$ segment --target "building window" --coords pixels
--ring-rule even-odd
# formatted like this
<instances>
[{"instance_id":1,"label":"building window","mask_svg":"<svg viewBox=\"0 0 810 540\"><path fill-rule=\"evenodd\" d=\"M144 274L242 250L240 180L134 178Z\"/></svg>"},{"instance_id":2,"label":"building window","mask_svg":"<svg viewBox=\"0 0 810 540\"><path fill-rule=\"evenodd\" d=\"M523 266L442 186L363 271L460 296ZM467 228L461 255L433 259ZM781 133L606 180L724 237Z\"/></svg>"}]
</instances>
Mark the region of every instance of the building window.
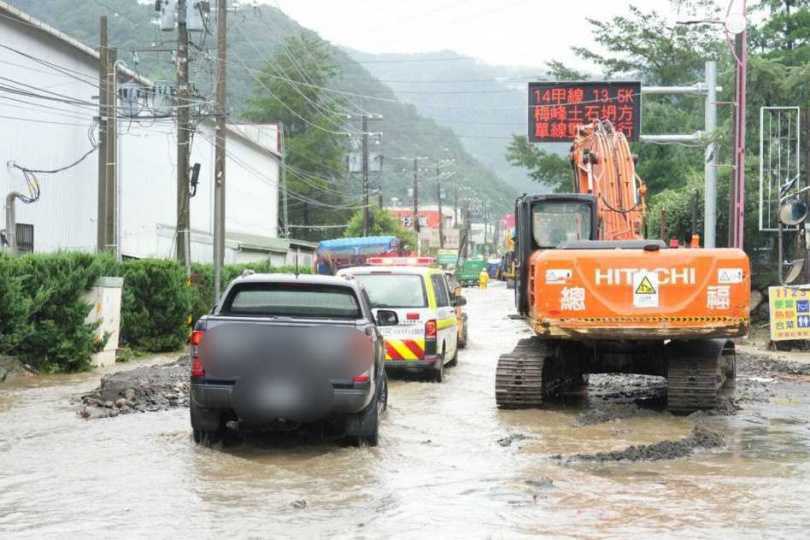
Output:
<instances>
[{"instance_id":1,"label":"building window","mask_svg":"<svg viewBox=\"0 0 810 540\"><path fill-rule=\"evenodd\" d=\"M34 226L31 224L16 223L16 240L18 253L30 253L34 251Z\"/></svg>"}]
</instances>

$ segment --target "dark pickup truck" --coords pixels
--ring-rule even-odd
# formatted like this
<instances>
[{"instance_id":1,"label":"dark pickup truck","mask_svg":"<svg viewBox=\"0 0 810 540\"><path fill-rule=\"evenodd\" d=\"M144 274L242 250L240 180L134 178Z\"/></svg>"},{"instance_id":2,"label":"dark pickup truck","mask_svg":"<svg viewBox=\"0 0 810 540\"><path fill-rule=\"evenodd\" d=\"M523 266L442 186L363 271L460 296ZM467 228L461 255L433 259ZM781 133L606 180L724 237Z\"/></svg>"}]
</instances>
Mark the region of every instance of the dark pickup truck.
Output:
<instances>
[{"instance_id":1,"label":"dark pickup truck","mask_svg":"<svg viewBox=\"0 0 810 540\"><path fill-rule=\"evenodd\" d=\"M327 276L254 274L238 278L232 282L211 314L203 317L197 322L191 337L191 392L190 413L195 443L209 444L221 438L228 422L235 421L240 428L287 430L310 424L322 424L327 432L374 446L378 441L379 419L387 404L387 383L384 367L384 343L376 324L396 324L396 313L383 311L375 321L365 290L358 282Z\"/></svg>"}]
</instances>

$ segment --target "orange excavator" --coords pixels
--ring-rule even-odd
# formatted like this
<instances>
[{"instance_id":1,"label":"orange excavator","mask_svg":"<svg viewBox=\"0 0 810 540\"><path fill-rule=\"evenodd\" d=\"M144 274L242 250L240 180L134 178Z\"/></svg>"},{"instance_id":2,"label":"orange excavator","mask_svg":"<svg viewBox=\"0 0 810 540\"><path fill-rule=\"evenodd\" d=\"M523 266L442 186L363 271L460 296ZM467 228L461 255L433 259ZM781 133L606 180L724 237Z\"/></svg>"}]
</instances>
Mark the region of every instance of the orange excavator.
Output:
<instances>
[{"instance_id":1,"label":"orange excavator","mask_svg":"<svg viewBox=\"0 0 810 540\"><path fill-rule=\"evenodd\" d=\"M547 399L573 385L584 384L589 373L638 373L667 377L668 409L681 412L715 408L733 391L735 372L734 338L746 335L749 327L750 265L747 255L739 249L701 249L694 237L689 248L643 238L646 187L635 171L635 159L623 134L606 121L580 126L570 152L575 194L524 195L516 201L517 234L515 299L518 312L527 319L536 336L520 341L512 352L499 357L496 375L496 402L500 408L540 407Z\"/></svg>"}]
</instances>

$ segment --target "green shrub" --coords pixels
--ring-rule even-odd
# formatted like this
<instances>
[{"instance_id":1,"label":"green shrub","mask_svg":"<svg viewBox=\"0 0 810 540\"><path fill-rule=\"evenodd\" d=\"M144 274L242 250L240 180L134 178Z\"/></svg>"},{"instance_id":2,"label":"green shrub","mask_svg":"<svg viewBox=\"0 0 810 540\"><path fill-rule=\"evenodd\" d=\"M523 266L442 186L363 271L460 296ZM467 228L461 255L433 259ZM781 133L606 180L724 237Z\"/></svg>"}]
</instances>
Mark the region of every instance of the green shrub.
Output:
<instances>
[{"instance_id":1,"label":"green shrub","mask_svg":"<svg viewBox=\"0 0 810 540\"><path fill-rule=\"evenodd\" d=\"M110 257L79 253L59 253L46 255L29 255L18 258L11 263L24 296L23 305L27 313L26 322L16 331L11 331L18 339L15 353L45 372L63 371L68 372L85 370L90 367L91 355L104 345L96 339L96 325L84 323L92 307L82 299L98 277L114 269L114 262Z\"/></svg>"},{"instance_id":2,"label":"green shrub","mask_svg":"<svg viewBox=\"0 0 810 540\"><path fill-rule=\"evenodd\" d=\"M29 322L30 300L23 292L22 280L17 270L17 259L0 255L0 354L9 354L16 352L16 348L22 339L29 331Z\"/></svg>"},{"instance_id":3,"label":"green shrub","mask_svg":"<svg viewBox=\"0 0 810 540\"><path fill-rule=\"evenodd\" d=\"M121 334L122 340L131 347L151 352L163 352L179 350L185 343L188 335L188 317L190 313L191 297L190 291L186 284L185 269L175 261L167 260L144 259L124 262L120 267L120 274L124 279L124 285L122 301Z\"/></svg>"}]
</instances>

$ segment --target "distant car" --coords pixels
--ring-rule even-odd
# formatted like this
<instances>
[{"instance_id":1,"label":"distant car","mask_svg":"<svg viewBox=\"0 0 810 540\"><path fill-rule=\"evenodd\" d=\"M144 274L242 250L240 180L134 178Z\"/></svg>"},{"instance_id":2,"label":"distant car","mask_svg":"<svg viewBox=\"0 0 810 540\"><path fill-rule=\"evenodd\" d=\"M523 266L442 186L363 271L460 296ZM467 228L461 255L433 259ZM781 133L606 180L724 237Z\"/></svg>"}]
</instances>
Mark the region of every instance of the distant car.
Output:
<instances>
[{"instance_id":1,"label":"distant car","mask_svg":"<svg viewBox=\"0 0 810 540\"><path fill-rule=\"evenodd\" d=\"M197 322L191 337L191 391L190 414L195 443L210 443L222 438L228 421L237 421L240 427L260 429L289 429L312 423L322 423L329 432L374 446L378 441L380 415L387 406L387 383L384 366L384 341L376 324L396 326L398 314L391 310L379 310L375 321L366 292L360 283L330 276L300 276L269 274L255 274L238 278L232 282L211 314L203 317Z\"/></svg>"},{"instance_id":2,"label":"distant car","mask_svg":"<svg viewBox=\"0 0 810 540\"><path fill-rule=\"evenodd\" d=\"M387 368L424 372L437 382L443 382L445 366L455 366L458 360L458 331L455 307L467 303L463 297L452 295L443 271L431 266L401 264L414 259L413 257L369 259L374 265L342 269L336 275L350 278L363 284L368 293L372 307L379 314L381 310L391 310L397 313L398 324L381 328L386 347L385 364Z\"/></svg>"}]
</instances>

